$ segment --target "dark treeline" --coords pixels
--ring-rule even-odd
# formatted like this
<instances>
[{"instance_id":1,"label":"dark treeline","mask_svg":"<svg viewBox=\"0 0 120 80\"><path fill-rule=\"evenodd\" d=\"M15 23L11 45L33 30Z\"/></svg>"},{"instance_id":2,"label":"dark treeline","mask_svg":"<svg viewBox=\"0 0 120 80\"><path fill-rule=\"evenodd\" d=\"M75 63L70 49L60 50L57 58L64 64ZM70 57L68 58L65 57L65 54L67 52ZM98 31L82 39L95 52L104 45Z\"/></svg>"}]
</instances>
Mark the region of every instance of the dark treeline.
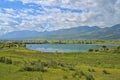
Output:
<instances>
[{"instance_id":1,"label":"dark treeline","mask_svg":"<svg viewBox=\"0 0 120 80\"><path fill-rule=\"evenodd\" d=\"M97 40L0 40L0 43L6 42L20 44L113 44L117 42L118 43L120 43L120 41L111 41Z\"/></svg>"}]
</instances>

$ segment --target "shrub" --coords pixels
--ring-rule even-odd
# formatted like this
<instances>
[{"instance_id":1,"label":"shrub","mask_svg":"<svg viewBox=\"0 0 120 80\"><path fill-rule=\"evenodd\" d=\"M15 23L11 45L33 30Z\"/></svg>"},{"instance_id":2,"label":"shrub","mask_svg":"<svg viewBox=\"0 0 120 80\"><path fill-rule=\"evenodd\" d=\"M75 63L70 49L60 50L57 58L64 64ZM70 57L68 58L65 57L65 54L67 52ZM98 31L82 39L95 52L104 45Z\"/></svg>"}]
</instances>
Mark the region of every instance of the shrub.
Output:
<instances>
[{"instance_id":1,"label":"shrub","mask_svg":"<svg viewBox=\"0 0 120 80\"><path fill-rule=\"evenodd\" d=\"M120 46L118 46L117 49L120 50Z\"/></svg>"},{"instance_id":2,"label":"shrub","mask_svg":"<svg viewBox=\"0 0 120 80\"><path fill-rule=\"evenodd\" d=\"M58 66L57 62L56 61L52 61L51 60L50 65L52 68L57 68Z\"/></svg>"},{"instance_id":3,"label":"shrub","mask_svg":"<svg viewBox=\"0 0 120 80\"><path fill-rule=\"evenodd\" d=\"M95 52L98 52L99 50L100 49L95 49Z\"/></svg>"},{"instance_id":4,"label":"shrub","mask_svg":"<svg viewBox=\"0 0 120 80\"><path fill-rule=\"evenodd\" d=\"M95 72L95 69L92 69L88 68L88 71L91 72Z\"/></svg>"},{"instance_id":5,"label":"shrub","mask_svg":"<svg viewBox=\"0 0 120 80\"><path fill-rule=\"evenodd\" d=\"M104 49L108 47L105 45L102 46L103 50Z\"/></svg>"},{"instance_id":6,"label":"shrub","mask_svg":"<svg viewBox=\"0 0 120 80\"><path fill-rule=\"evenodd\" d=\"M24 65L22 69L19 70L22 71L37 71L46 72L48 70L45 69L44 62L30 62L26 61L28 62L25 61L26 64Z\"/></svg>"},{"instance_id":7,"label":"shrub","mask_svg":"<svg viewBox=\"0 0 120 80\"><path fill-rule=\"evenodd\" d=\"M63 78L64 79L68 79L68 76L64 75Z\"/></svg>"},{"instance_id":8,"label":"shrub","mask_svg":"<svg viewBox=\"0 0 120 80\"><path fill-rule=\"evenodd\" d=\"M5 63L5 57L0 57L0 62Z\"/></svg>"},{"instance_id":9,"label":"shrub","mask_svg":"<svg viewBox=\"0 0 120 80\"><path fill-rule=\"evenodd\" d=\"M91 75L87 75L85 76L86 80L95 80L93 76Z\"/></svg>"},{"instance_id":10,"label":"shrub","mask_svg":"<svg viewBox=\"0 0 120 80\"><path fill-rule=\"evenodd\" d=\"M38 78L38 80L43 80L43 78L41 74Z\"/></svg>"},{"instance_id":11,"label":"shrub","mask_svg":"<svg viewBox=\"0 0 120 80\"><path fill-rule=\"evenodd\" d=\"M82 71L80 71L80 75L84 76L86 74Z\"/></svg>"},{"instance_id":12,"label":"shrub","mask_svg":"<svg viewBox=\"0 0 120 80\"><path fill-rule=\"evenodd\" d=\"M8 64L12 64L12 60L8 58L4 57L0 57L0 62Z\"/></svg>"},{"instance_id":13,"label":"shrub","mask_svg":"<svg viewBox=\"0 0 120 80\"><path fill-rule=\"evenodd\" d=\"M69 66L68 69L72 71L76 71L75 70L74 66Z\"/></svg>"},{"instance_id":14,"label":"shrub","mask_svg":"<svg viewBox=\"0 0 120 80\"><path fill-rule=\"evenodd\" d=\"M110 74L107 70L103 70L103 73L106 74Z\"/></svg>"},{"instance_id":15,"label":"shrub","mask_svg":"<svg viewBox=\"0 0 120 80\"><path fill-rule=\"evenodd\" d=\"M45 71L47 71L44 66L44 63L42 62L38 64L35 66L35 71L47 72Z\"/></svg>"},{"instance_id":16,"label":"shrub","mask_svg":"<svg viewBox=\"0 0 120 80\"><path fill-rule=\"evenodd\" d=\"M58 63L59 66L64 67L65 67L65 64L63 63Z\"/></svg>"},{"instance_id":17,"label":"shrub","mask_svg":"<svg viewBox=\"0 0 120 80\"><path fill-rule=\"evenodd\" d=\"M74 78L79 77L80 78L86 74L82 71L77 71L72 75Z\"/></svg>"},{"instance_id":18,"label":"shrub","mask_svg":"<svg viewBox=\"0 0 120 80\"><path fill-rule=\"evenodd\" d=\"M92 69L92 72L96 72L95 69Z\"/></svg>"},{"instance_id":19,"label":"shrub","mask_svg":"<svg viewBox=\"0 0 120 80\"><path fill-rule=\"evenodd\" d=\"M20 71L24 70L22 71L33 71L33 68L30 66L26 66Z\"/></svg>"},{"instance_id":20,"label":"shrub","mask_svg":"<svg viewBox=\"0 0 120 80\"><path fill-rule=\"evenodd\" d=\"M75 71L75 65L77 64L73 63L69 63L71 64L67 64L69 70L74 71Z\"/></svg>"},{"instance_id":21,"label":"shrub","mask_svg":"<svg viewBox=\"0 0 120 80\"><path fill-rule=\"evenodd\" d=\"M74 71L76 70L72 67L69 67L69 70Z\"/></svg>"},{"instance_id":22,"label":"shrub","mask_svg":"<svg viewBox=\"0 0 120 80\"><path fill-rule=\"evenodd\" d=\"M10 59L6 59L6 64L12 64L12 60Z\"/></svg>"},{"instance_id":23,"label":"shrub","mask_svg":"<svg viewBox=\"0 0 120 80\"><path fill-rule=\"evenodd\" d=\"M92 49L87 50L90 52L91 52L95 51Z\"/></svg>"},{"instance_id":24,"label":"shrub","mask_svg":"<svg viewBox=\"0 0 120 80\"><path fill-rule=\"evenodd\" d=\"M69 71L68 68L62 68L62 70L68 72Z\"/></svg>"}]
</instances>

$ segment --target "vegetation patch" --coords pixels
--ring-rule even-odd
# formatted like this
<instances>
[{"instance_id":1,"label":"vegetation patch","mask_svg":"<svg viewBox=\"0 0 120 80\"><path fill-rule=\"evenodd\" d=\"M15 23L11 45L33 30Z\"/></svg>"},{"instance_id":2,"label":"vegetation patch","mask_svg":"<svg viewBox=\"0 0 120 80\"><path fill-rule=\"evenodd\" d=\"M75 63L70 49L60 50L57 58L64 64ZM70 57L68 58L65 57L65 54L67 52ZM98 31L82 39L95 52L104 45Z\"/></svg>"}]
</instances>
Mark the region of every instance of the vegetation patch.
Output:
<instances>
[{"instance_id":1,"label":"vegetation patch","mask_svg":"<svg viewBox=\"0 0 120 80\"><path fill-rule=\"evenodd\" d=\"M81 52L73 53L75 52L67 53L55 53L41 52L30 50L27 49L23 47L21 43L20 45L22 46L17 47L5 47L0 49L0 79L5 80L114 80L120 80L120 75L119 77L120 71L120 61L119 46L115 48L110 48L109 50L103 49L100 50L96 52L94 49L92 52ZM1 45L2 45L7 43L1 43ZM17 43L12 43L13 45ZM18 43L17 45L19 45Z\"/></svg>"}]
</instances>

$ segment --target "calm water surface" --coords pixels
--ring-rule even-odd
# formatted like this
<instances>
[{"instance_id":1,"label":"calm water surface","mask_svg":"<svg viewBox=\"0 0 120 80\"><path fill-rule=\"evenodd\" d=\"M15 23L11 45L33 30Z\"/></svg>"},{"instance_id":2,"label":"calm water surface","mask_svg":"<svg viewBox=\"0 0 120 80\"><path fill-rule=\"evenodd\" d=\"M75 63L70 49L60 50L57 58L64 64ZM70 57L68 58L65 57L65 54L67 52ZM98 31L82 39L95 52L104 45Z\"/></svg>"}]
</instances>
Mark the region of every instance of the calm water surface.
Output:
<instances>
[{"instance_id":1,"label":"calm water surface","mask_svg":"<svg viewBox=\"0 0 120 80\"><path fill-rule=\"evenodd\" d=\"M99 49L104 45L100 44L28 44L27 43L26 48L39 51L46 52L57 52L55 51L62 52L84 52L89 50L90 49ZM116 46L118 45L110 44L105 45L109 48L111 48Z\"/></svg>"}]
</instances>

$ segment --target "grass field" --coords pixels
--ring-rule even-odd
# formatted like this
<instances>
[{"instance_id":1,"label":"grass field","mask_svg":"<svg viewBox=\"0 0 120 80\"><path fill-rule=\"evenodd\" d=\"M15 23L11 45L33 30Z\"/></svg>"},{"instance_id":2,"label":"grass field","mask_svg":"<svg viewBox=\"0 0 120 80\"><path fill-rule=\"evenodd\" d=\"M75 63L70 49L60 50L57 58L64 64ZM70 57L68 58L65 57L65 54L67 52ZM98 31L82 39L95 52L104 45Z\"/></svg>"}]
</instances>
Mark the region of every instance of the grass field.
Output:
<instances>
[{"instance_id":1,"label":"grass field","mask_svg":"<svg viewBox=\"0 0 120 80\"><path fill-rule=\"evenodd\" d=\"M34 51L26 49L22 47L18 48L0 49L0 80L120 80L120 56L119 52L114 53L102 52L87 52L81 53L83 52L75 53L57 53L59 52L53 53L49 53Z\"/></svg>"}]
</instances>

